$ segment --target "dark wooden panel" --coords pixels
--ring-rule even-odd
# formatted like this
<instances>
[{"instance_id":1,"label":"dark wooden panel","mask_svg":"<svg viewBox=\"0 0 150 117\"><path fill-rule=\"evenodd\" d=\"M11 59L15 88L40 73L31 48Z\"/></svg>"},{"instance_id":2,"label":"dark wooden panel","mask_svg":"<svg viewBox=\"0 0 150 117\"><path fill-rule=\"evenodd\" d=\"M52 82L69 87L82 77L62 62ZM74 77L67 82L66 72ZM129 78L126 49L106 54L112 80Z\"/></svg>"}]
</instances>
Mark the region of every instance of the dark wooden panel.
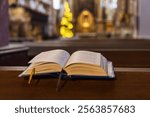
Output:
<instances>
[{"instance_id":1,"label":"dark wooden panel","mask_svg":"<svg viewBox=\"0 0 150 117\"><path fill-rule=\"evenodd\" d=\"M29 59L33 58L35 56L41 52L56 49L62 49L66 50L70 53L72 53L78 50L87 50L96 51L100 52L110 60L113 61L114 65L114 66L119 67L123 66L126 67L150 67L150 40L134 39L113 39L107 40L101 39L103 40L89 39L87 39L82 40L70 40L66 41L62 40L52 41L46 41L39 43L26 43L24 44L30 47L29 54Z\"/></svg>"},{"instance_id":2,"label":"dark wooden panel","mask_svg":"<svg viewBox=\"0 0 150 117\"><path fill-rule=\"evenodd\" d=\"M114 66L117 67L121 67L119 66L126 67L149 67L150 69L150 51L143 51L141 50L137 51L131 50L133 51L98 51L100 52L107 58L112 61L113 61Z\"/></svg>"},{"instance_id":3,"label":"dark wooden panel","mask_svg":"<svg viewBox=\"0 0 150 117\"><path fill-rule=\"evenodd\" d=\"M27 80L20 78L18 78L18 76L24 68L11 68L10 70L10 66L8 71L8 68L0 68L0 99L140 99L150 99L150 69L146 68L140 69L142 68L115 68L116 79L114 80L70 80L66 81L63 88L58 92L56 92L56 87L57 79L44 79L37 83L37 81L33 80L31 85L30 86L27 84ZM62 83L64 82L63 80Z\"/></svg>"},{"instance_id":4,"label":"dark wooden panel","mask_svg":"<svg viewBox=\"0 0 150 117\"><path fill-rule=\"evenodd\" d=\"M28 50L29 48L24 46L21 44L10 44L7 46L1 47L0 50L0 66L20 66L27 65L28 61Z\"/></svg>"}]
</instances>

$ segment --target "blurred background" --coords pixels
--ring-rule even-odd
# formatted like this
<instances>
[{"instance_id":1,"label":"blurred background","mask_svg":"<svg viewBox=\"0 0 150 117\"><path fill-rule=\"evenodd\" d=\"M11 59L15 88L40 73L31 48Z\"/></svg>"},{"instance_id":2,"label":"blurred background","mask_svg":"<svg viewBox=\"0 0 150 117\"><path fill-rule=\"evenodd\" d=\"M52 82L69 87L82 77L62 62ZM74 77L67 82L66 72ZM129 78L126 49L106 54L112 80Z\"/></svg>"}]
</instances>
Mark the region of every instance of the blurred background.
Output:
<instances>
[{"instance_id":1,"label":"blurred background","mask_svg":"<svg viewBox=\"0 0 150 117\"><path fill-rule=\"evenodd\" d=\"M56 49L63 49L69 52L70 54L78 50L89 50L99 52L103 54L107 58L112 61L115 67L150 67L150 21L150 6L149 8L150 0L0 0L0 66L4 66L8 65L17 66L28 65L28 61L41 52Z\"/></svg>"},{"instance_id":2,"label":"blurred background","mask_svg":"<svg viewBox=\"0 0 150 117\"><path fill-rule=\"evenodd\" d=\"M88 38L112 38L116 37L121 38L134 38L137 36L138 30L138 2L137 0L9 0L9 18L10 26L9 24L10 37L11 41L41 41L45 40L69 38L75 39ZM62 20L65 22L64 16L66 7L65 6L66 1L67 3L68 1L70 12L70 22L71 29L63 28L61 29ZM64 33L69 33L69 29L73 33L67 37L61 34L61 30Z\"/></svg>"}]
</instances>

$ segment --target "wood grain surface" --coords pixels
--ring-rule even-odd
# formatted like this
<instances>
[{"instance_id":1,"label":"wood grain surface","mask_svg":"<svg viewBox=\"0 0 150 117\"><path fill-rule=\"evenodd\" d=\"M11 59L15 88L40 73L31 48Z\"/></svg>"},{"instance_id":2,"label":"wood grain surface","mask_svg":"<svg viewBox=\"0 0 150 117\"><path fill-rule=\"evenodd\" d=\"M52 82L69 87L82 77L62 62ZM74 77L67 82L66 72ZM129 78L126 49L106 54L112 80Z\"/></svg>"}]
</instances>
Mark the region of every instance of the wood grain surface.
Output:
<instances>
[{"instance_id":1,"label":"wood grain surface","mask_svg":"<svg viewBox=\"0 0 150 117\"><path fill-rule=\"evenodd\" d=\"M59 79L55 78L43 79L39 81L37 80L32 80L31 86L27 84L27 79L22 78L18 78L18 75L27 67L0 67L0 99L5 100L56 100L60 99L63 100L69 99L67 100L73 99L80 100L78 99L85 100L85 99L92 100L90 99L96 100L94 99L101 100L117 100L115 99L122 100L130 100L135 99L141 100L150 99L150 68L115 68L116 79L112 80L83 80L79 79L73 80L63 80L61 81L62 87L60 91L56 93L56 88L57 80Z\"/></svg>"}]
</instances>

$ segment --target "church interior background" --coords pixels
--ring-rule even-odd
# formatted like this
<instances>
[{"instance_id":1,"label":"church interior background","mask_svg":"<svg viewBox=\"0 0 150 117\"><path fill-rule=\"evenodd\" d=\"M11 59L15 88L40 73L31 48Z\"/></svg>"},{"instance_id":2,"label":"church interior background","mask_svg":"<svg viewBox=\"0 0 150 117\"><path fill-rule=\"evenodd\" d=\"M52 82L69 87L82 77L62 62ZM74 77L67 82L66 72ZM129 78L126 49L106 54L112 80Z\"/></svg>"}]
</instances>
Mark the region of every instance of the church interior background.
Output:
<instances>
[{"instance_id":1,"label":"church interior background","mask_svg":"<svg viewBox=\"0 0 150 117\"><path fill-rule=\"evenodd\" d=\"M9 4L10 26L10 32L12 39L13 40L17 39L14 37L28 37L28 39L35 40L42 40L48 38L53 38L60 37L60 23L64 14L64 2L68 2L70 10L73 15L72 21L71 22L73 25L73 29L74 37L82 37L80 38L89 37L136 37L138 32L138 14L138 1L136 0L37 0L30 0L32 1L24 0L9 0ZM37 11L40 12L37 17L36 15ZM39 14L43 14L40 17Z\"/></svg>"}]
</instances>

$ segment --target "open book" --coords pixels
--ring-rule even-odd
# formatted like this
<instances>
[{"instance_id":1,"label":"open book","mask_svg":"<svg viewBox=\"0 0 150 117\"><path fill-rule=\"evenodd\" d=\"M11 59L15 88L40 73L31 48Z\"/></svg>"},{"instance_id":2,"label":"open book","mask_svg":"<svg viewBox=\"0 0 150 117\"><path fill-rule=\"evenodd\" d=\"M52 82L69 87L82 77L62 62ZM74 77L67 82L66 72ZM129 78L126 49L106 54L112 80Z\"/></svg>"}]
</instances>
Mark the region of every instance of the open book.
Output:
<instances>
[{"instance_id":1,"label":"open book","mask_svg":"<svg viewBox=\"0 0 150 117\"><path fill-rule=\"evenodd\" d=\"M74 52L71 56L67 51L63 50L51 50L53 51L49 51L43 52L33 58L29 63L30 64L28 68L21 74L20 73L20 77L30 75L33 69L35 69L34 75L38 75L50 73L54 73L56 72L60 73L63 71L65 71L66 75L69 76L88 76L103 77L114 78L114 73L112 63L113 62L107 61L107 59L100 53L88 51L78 51Z\"/></svg>"}]
</instances>

